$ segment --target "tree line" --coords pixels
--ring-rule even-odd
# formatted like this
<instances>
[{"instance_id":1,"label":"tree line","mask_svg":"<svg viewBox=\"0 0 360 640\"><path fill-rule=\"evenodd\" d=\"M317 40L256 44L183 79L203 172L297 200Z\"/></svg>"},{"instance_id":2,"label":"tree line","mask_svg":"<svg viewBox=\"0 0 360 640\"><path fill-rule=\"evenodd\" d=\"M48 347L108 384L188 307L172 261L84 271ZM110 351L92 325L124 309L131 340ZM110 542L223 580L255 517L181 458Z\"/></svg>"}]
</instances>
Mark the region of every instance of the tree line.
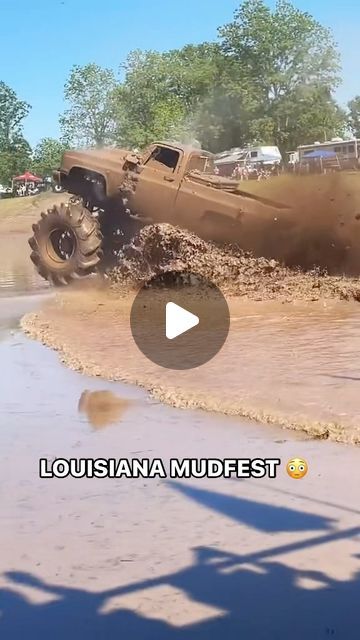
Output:
<instances>
[{"instance_id":1,"label":"tree line","mask_svg":"<svg viewBox=\"0 0 360 640\"><path fill-rule=\"evenodd\" d=\"M215 152L248 144L278 145L282 152L295 150L299 144L312 143L350 134L360 138L360 96L355 96L344 109L335 101L334 92L341 82L340 55L331 31L287 0L278 0L272 11L263 0L244 0L235 12L231 22L219 28L217 42L206 42L164 52L134 50L129 55L117 74L94 63L73 67L64 88L64 94L68 107L60 117L61 139L44 138L33 151L23 136L22 124L31 106L19 99L11 88L0 82L0 180L4 181L16 173L30 167L42 175L58 165L63 149L70 147L115 145L141 149L155 139L175 139L185 142L199 141L203 147Z\"/></svg>"}]
</instances>

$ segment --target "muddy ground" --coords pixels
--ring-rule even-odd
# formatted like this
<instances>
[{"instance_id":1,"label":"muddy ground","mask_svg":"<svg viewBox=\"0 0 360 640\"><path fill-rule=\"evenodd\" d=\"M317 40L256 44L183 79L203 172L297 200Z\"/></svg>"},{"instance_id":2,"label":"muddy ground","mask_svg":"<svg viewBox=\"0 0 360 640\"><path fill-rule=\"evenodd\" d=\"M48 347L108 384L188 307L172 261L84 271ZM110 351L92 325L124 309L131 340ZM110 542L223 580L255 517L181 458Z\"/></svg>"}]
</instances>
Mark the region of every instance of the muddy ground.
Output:
<instances>
[{"instance_id":1,"label":"muddy ground","mask_svg":"<svg viewBox=\"0 0 360 640\"><path fill-rule=\"evenodd\" d=\"M0 231L2 234L9 233L22 233L31 235L31 225L39 219L41 211L45 211L53 205L67 199L66 194L56 194L52 192L47 192L40 195L20 198L0 199Z\"/></svg>"},{"instance_id":2,"label":"muddy ground","mask_svg":"<svg viewBox=\"0 0 360 640\"><path fill-rule=\"evenodd\" d=\"M31 640L63 639L76 636L90 640L128 638L143 640L215 640L221 636L228 638L326 638L331 636L357 640L357 611L360 592L359 529L359 448L306 439L300 434L198 411L179 411L147 399L139 389L77 374L60 365L56 353L26 339L16 328L0 342L0 358L7 371L0 388L1 416L1 479L0 637L18 640L25 636ZM161 459L168 470L170 458L230 458L235 457L281 458L278 478L257 480L128 478L108 479L42 479L38 477L39 458L73 457L82 458L112 457ZM286 462L295 455L306 458L310 470L303 480L292 480L285 471Z\"/></svg>"},{"instance_id":3,"label":"muddy ground","mask_svg":"<svg viewBox=\"0 0 360 640\"><path fill-rule=\"evenodd\" d=\"M0 638L37 640L70 638L75 634L88 639L130 637L142 640L214 640L218 638L335 638L358 639L357 612L360 593L359 531L359 448L316 440L300 432L280 430L276 424L258 425L238 417L168 407L135 387L101 379L100 365L106 365L108 378L132 376L134 381L148 373L145 362L131 349L126 319L132 297L92 281L54 297L29 268L26 238L14 221L17 232L0 236L0 243L12 243L0 271L0 357L3 375L0 390L1 419ZM223 353L223 370L218 365L204 373L204 382L219 399L253 404L257 411L273 401L277 412L322 413L323 418L338 414L348 425L339 433L347 436L358 423L359 345L358 303L334 299L281 303L274 300L257 301L236 297L232 315L232 333ZM162 458L167 469L170 457L280 457L281 465L277 479L236 480L217 479L41 479L38 475L39 458L70 457L133 457ZM287 460L298 455L308 460L309 472L303 480L292 480L285 471ZM26 318L30 331L58 349L57 353L24 336L19 327L20 317L29 312L37 314ZM167 403L179 381L162 370L162 399ZM61 365L58 357L68 353L67 364L94 374L88 378ZM184 406L197 406L199 395L193 387ZM327 437L328 431L319 430L317 437ZM181 407L186 396L176 395Z\"/></svg>"},{"instance_id":4,"label":"muddy ground","mask_svg":"<svg viewBox=\"0 0 360 640\"><path fill-rule=\"evenodd\" d=\"M76 370L110 379L135 383L149 390L153 397L177 407L200 408L224 414L236 415L305 432L314 437L354 443L360 443L360 415L357 401L359 370L356 356L359 340L359 314L360 286L358 277L341 274L329 274L322 268L303 269L286 266L272 258L255 257L233 245L219 246L201 239L194 234L166 224L147 226L120 255L118 265L110 271L106 279L93 278L62 291L40 311L24 318L22 325L27 334L58 350L64 362ZM230 334L224 348L213 360L197 370L179 373L164 370L145 359L133 343L128 320L132 301L138 288L151 277L169 270L192 272L208 278L220 287L228 299L232 317ZM339 226L339 216L335 219L335 209L329 211L328 228L339 244L344 240L344 232L358 223L355 212L351 209L336 210L349 224ZM303 239L309 239L310 228L316 235L324 221L322 216L311 225L311 217L303 194ZM321 196L326 195L330 207L334 191L325 189L323 182ZM279 197L281 182L274 181L269 188ZM349 255L354 252L355 235ZM291 182L297 188L302 181ZM350 203L355 207L353 192ZM337 202L346 202L347 193L342 199Z\"/></svg>"}]
</instances>

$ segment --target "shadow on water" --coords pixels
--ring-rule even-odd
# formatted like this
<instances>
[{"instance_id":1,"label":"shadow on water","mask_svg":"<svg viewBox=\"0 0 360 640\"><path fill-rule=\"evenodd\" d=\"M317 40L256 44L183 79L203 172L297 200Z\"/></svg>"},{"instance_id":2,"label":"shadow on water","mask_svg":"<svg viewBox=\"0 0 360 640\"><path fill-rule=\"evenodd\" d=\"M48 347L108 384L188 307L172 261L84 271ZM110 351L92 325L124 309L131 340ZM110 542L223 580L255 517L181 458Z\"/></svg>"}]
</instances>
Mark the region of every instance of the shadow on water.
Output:
<instances>
[{"instance_id":1,"label":"shadow on water","mask_svg":"<svg viewBox=\"0 0 360 640\"><path fill-rule=\"evenodd\" d=\"M360 572L347 581L335 580L319 570L301 570L292 568L281 562L279 556L292 550L314 549L337 541L355 539L360 535L360 527L339 531L329 531L329 521L319 518L318 525L326 533L275 547L262 549L248 554L236 554L209 547L193 548L193 563L180 571L126 585L120 573L121 586L98 592L50 584L30 573L11 571L5 575L9 586L0 590L0 636L5 639L19 640L25 637L30 640L85 638L89 640L103 638L112 640L133 638L137 640L210 640L220 638L242 640L288 639L297 640L308 638L312 640L333 637L349 640L358 638L358 609L360 594ZM180 627L149 617L121 605L121 597L148 589L147 597L151 599L151 589L160 586L173 588L185 594L196 603L216 607L220 612L218 616ZM182 492L207 506L214 503L218 512L228 513L228 497L223 496L225 506L221 508L221 494L201 493ZM247 518L235 518L249 523L254 527L263 530L262 509L258 503L248 500L246 504ZM55 599L41 604L30 602L17 589L25 586L40 591ZM280 514L281 526L267 527L267 531L286 530L286 517L289 516L288 531L293 531L293 517L290 511ZM296 512L299 523L302 514L304 522L301 531L315 528L315 521L308 520L308 514ZM102 612L105 605L114 597L118 597L117 608ZM269 506L266 516L275 520L279 517L279 509ZM231 508L240 513L245 503L235 498ZM304 580L316 583L317 588L304 588ZM139 593L139 609L144 596Z\"/></svg>"},{"instance_id":2,"label":"shadow on water","mask_svg":"<svg viewBox=\"0 0 360 640\"><path fill-rule=\"evenodd\" d=\"M354 381L360 381L360 377L351 376L345 375L325 374L326 376L327 377L335 379L340 379Z\"/></svg>"},{"instance_id":3,"label":"shadow on water","mask_svg":"<svg viewBox=\"0 0 360 640\"><path fill-rule=\"evenodd\" d=\"M262 488L268 491L275 492L279 494L306 501L316 504L333 508L342 511L358 515L360 515L360 510L352 508L342 504L335 503L331 501L323 500L316 498L313 496L309 496L278 488L274 486L265 486ZM238 482L238 480L233 479Z\"/></svg>"},{"instance_id":4,"label":"shadow on water","mask_svg":"<svg viewBox=\"0 0 360 640\"><path fill-rule=\"evenodd\" d=\"M175 482L168 482L170 486L185 496L219 513L246 525L268 533L272 533L284 531L304 531L328 529L334 524L333 520L318 515L305 513L286 507L273 506L266 503L255 502L241 497L225 495L212 491L201 489Z\"/></svg>"}]
</instances>

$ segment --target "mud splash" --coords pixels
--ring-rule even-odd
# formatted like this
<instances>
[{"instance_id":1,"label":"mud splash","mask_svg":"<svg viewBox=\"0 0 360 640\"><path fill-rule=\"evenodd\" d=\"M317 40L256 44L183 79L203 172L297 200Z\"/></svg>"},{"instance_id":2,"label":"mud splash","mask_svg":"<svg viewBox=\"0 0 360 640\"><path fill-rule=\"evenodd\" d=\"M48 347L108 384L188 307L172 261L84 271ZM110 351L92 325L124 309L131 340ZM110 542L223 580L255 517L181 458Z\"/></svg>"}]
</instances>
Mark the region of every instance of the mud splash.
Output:
<instances>
[{"instance_id":1,"label":"mud splash","mask_svg":"<svg viewBox=\"0 0 360 640\"><path fill-rule=\"evenodd\" d=\"M292 268L299 266L304 270L309 270L315 265L333 275L344 274L349 275L360 275L360 200L359 175L357 171L322 175L298 176L285 175L267 181L240 183L255 196L282 203L282 208L263 210L256 208L251 210L244 204L241 221L237 230L233 229L230 236L232 242L237 241L243 249L252 251L254 255L278 260ZM216 239L215 235L205 236L205 239Z\"/></svg>"},{"instance_id":2,"label":"mud splash","mask_svg":"<svg viewBox=\"0 0 360 640\"><path fill-rule=\"evenodd\" d=\"M228 245L220 247L213 243L204 241L194 234L166 224L146 226L129 246L125 248L120 257L119 265L108 274L115 290L122 290L126 287L137 287L154 276L171 271L193 272L211 280L227 294L245 297L256 301L271 300L281 300L288 302L295 300L315 301L322 299L335 299L360 301L360 283L358 278L330 275L318 268L305 272L300 269L289 269L273 259L257 258L235 246Z\"/></svg>"}]
</instances>

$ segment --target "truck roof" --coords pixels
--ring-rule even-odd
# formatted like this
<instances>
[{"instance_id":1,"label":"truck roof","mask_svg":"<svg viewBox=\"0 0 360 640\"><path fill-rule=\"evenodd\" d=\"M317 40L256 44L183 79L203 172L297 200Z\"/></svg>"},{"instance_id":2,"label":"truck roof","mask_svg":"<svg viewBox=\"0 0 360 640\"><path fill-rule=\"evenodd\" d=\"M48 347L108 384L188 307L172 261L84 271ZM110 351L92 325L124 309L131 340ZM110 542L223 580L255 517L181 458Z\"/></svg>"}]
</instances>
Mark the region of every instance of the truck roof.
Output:
<instances>
[{"instance_id":1,"label":"truck roof","mask_svg":"<svg viewBox=\"0 0 360 640\"><path fill-rule=\"evenodd\" d=\"M71 149L66 152L66 156L75 160L87 156L91 159L93 158L107 160L118 160L128 153L132 153L130 149L107 147L102 148L82 149ZM147 148L159 145L171 148L175 150L183 152L186 157L194 153L202 156L211 157L215 155L210 152L191 145L183 144L171 141L153 141ZM136 153L136 155L141 155L145 151Z\"/></svg>"}]
</instances>

